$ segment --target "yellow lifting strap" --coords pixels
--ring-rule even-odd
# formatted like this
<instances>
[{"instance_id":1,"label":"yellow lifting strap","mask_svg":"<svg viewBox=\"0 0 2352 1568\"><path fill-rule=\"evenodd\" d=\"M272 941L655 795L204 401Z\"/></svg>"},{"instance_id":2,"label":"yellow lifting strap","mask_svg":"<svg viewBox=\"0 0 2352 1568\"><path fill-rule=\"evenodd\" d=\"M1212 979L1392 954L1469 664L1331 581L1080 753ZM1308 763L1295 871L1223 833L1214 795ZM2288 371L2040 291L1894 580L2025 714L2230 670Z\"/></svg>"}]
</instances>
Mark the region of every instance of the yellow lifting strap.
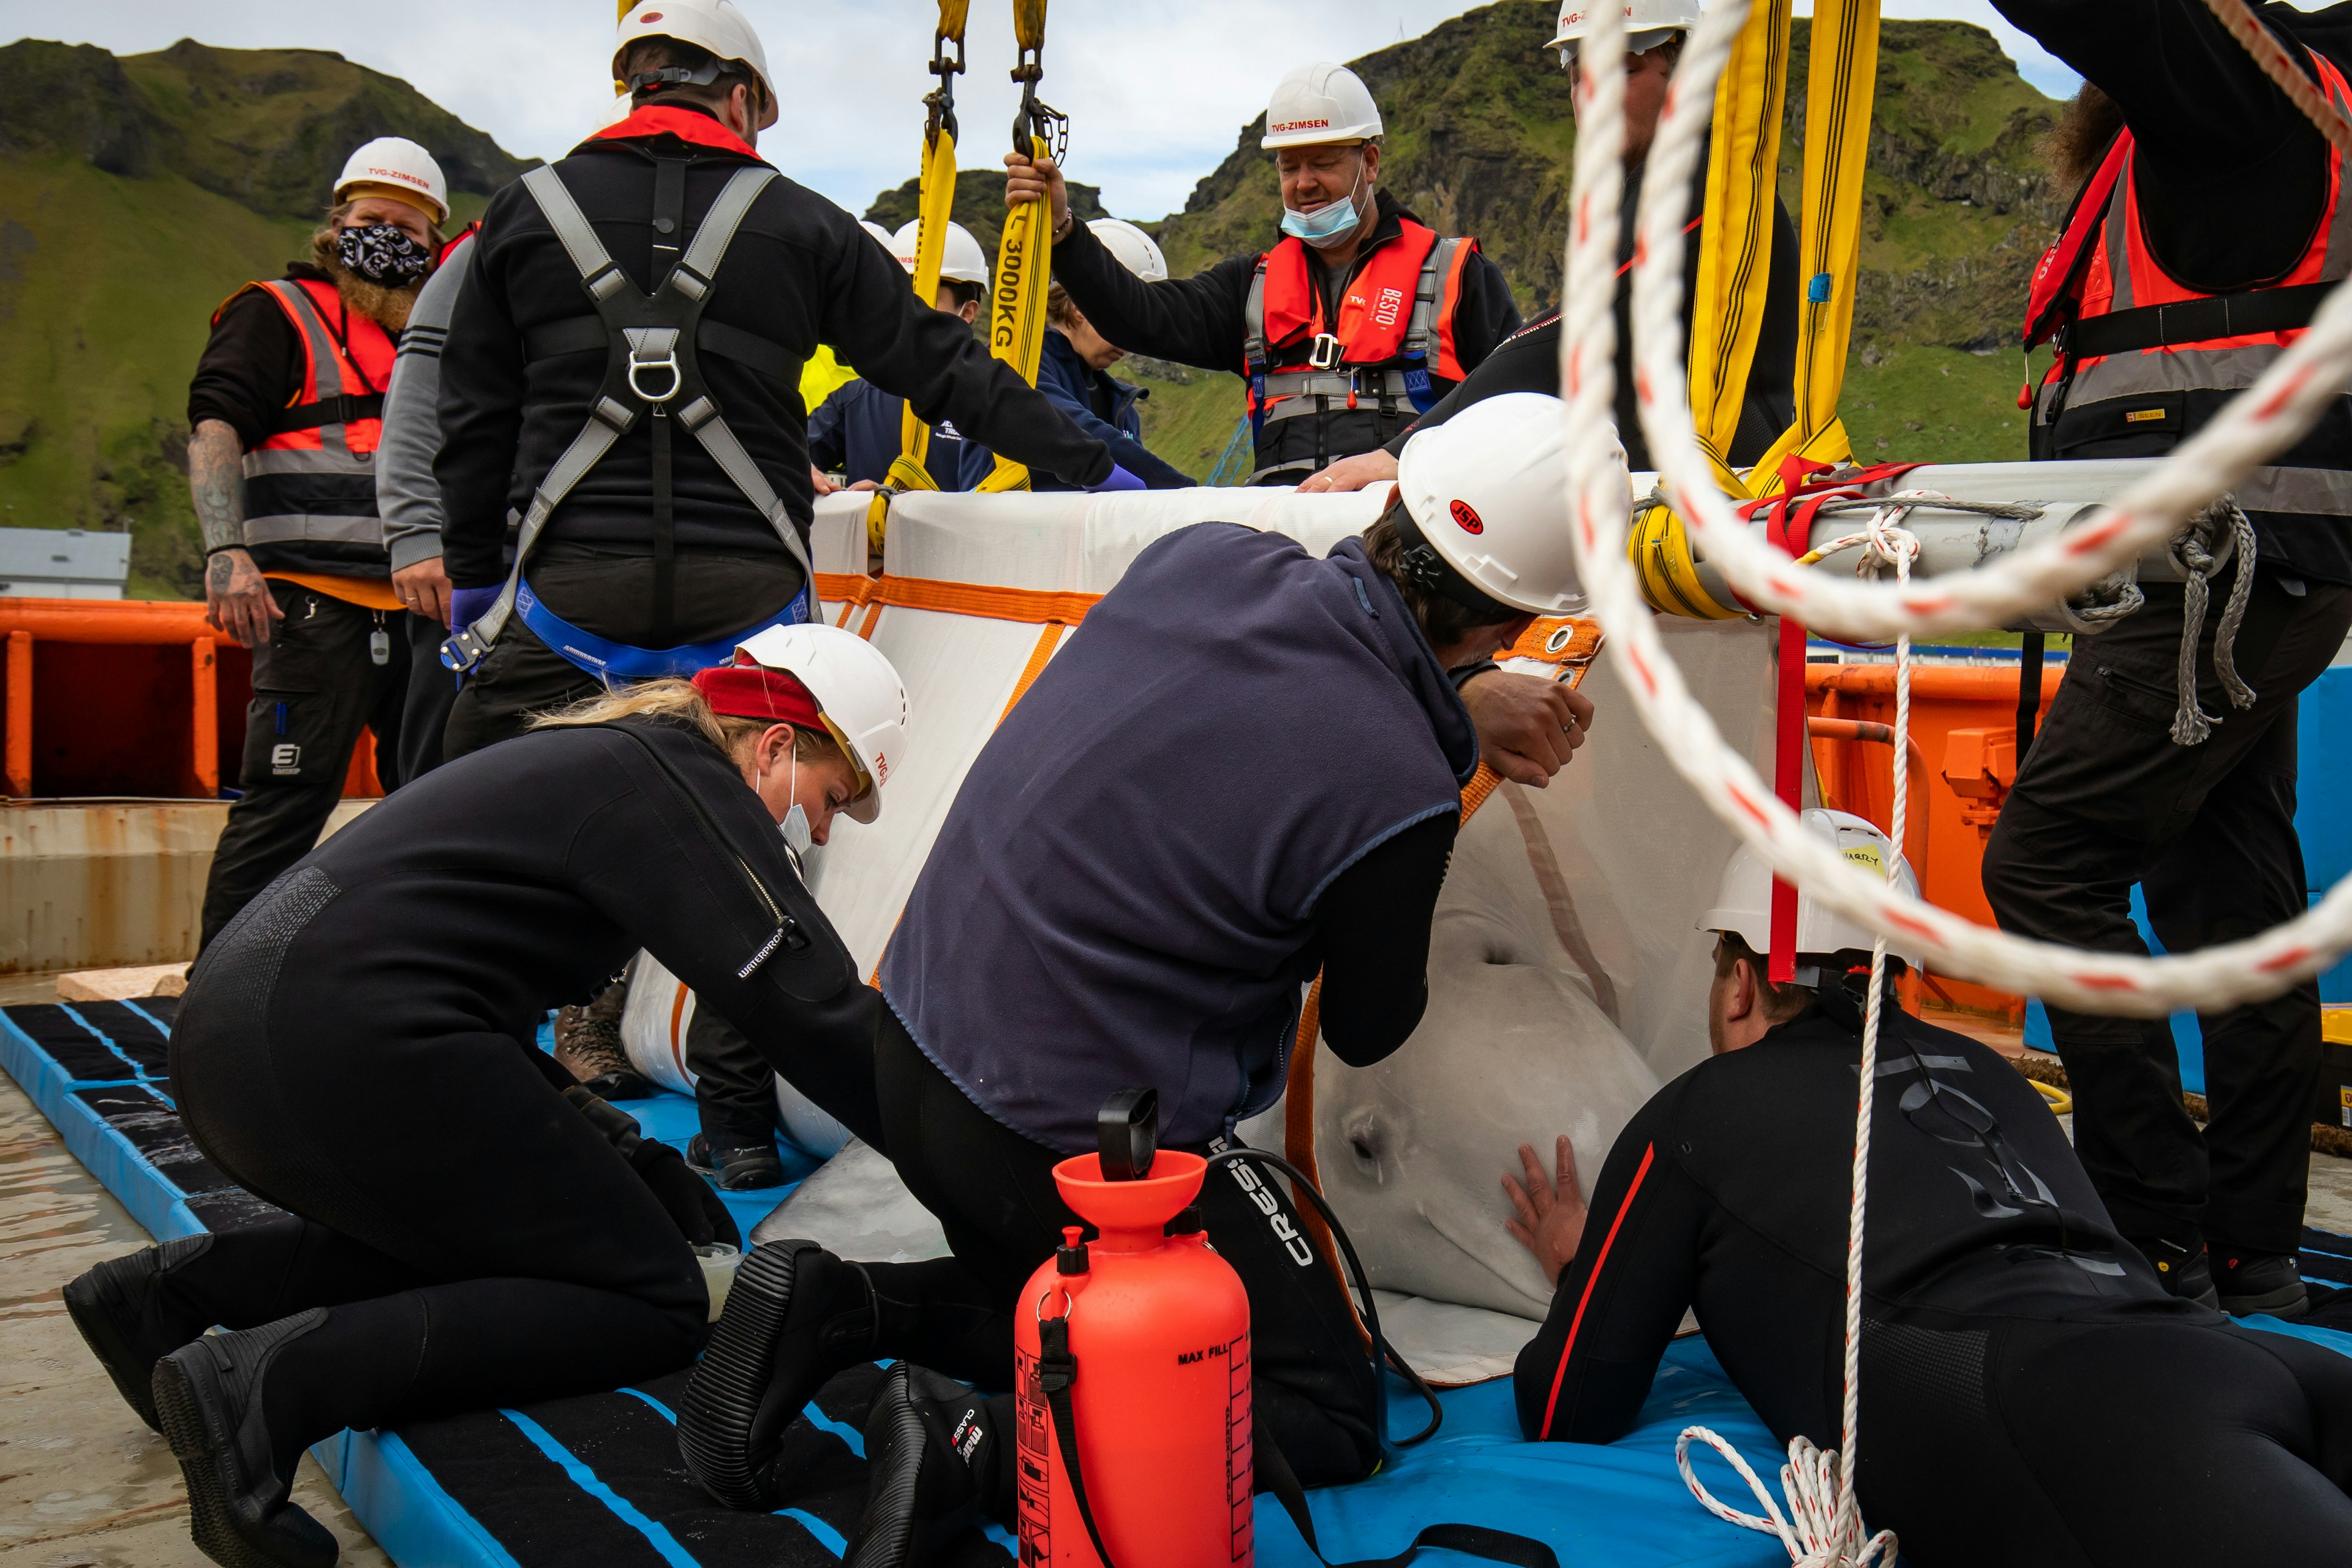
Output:
<instances>
[{"instance_id":1,"label":"yellow lifting strap","mask_svg":"<svg viewBox=\"0 0 2352 1568\"><path fill-rule=\"evenodd\" d=\"M1789 0L1775 0L1751 16L1718 87L1697 287L1693 309L1689 369L1695 422L1724 489L1731 495L1761 499L1780 492L1786 458L1829 464L1851 458L1851 444L1837 411L1851 335L1869 127L1874 98L1880 18L1879 0L1817 0L1808 68L1802 225L1798 261L1803 288L1796 376L1797 421L1746 475L1733 473L1723 459L1738 423L1769 292L1773 198L1790 39ZM1662 505L1638 510L1628 547L1651 605L1664 613L1724 619L1744 613L1710 596L1698 576L1683 522Z\"/></svg>"},{"instance_id":2,"label":"yellow lifting strap","mask_svg":"<svg viewBox=\"0 0 2352 1568\"><path fill-rule=\"evenodd\" d=\"M1697 231L1698 268L1691 307L1687 364L1693 420L1702 447L1726 492L1744 498L1749 491L1725 458L1738 427L1752 364L1769 299L1774 207L1790 46L1790 0L1763 0L1753 8L1717 85L1701 226ZM1662 613L1697 618L1736 618L1747 612L1710 595L1698 575L1684 521L1661 503L1637 505L1627 547L1650 605Z\"/></svg>"},{"instance_id":3,"label":"yellow lifting strap","mask_svg":"<svg viewBox=\"0 0 2352 1568\"><path fill-rule=\"evenodd\" d=\"M953 77L966 68L963 49L971 0L940 0L930 71L939 83L925 100L928 112L919 184L918 238L911 286L919 303L928 308L936 301L957 173L955 145L958 130L953 100ZM909 405L902 409L902 447L869 505L866 518L870 551L877 555L883 551L890 496L914 489L937 489L927 464L930 429Z\"/></svg>"},{"instance_id":4,"label":"yellow lifting strap","mask_svg":"<svg viewBox=\"0 0 2352 1568\"><path fill-rule=\"evenodd\" d=\"M1724 459L1738 426L1759 339L1769 307L1777 176L1790 45L1790 0L1763 0L1752 11L1717 86L1688 351L1691 405L1699 439L1731 494L1745 494Z\"/></svg>"},{"instance_id":5,"label":"yellow lifting strap","mask_svg":"<svg viewBox=\"0 0 2352 1568\"><path fill-rule=\"evenodd\" d=\"M1045 326L1046 295L1051 278L1052 226L1050 202L1040 200L1008 208L991 289L988 315L991 353L1034 386L1038 372ZM1021 57L1012 77L1024 88L1014 127L1013 147L1034 158L1059 157L1066 145L1066 118L1037 100L1036 89L1041 75L1047 0L1013 0L1014 25ZM998 453L992 472L974 488L983 494L1030 489L1027 467Z\"/></svg>"},{"instance_id":6,"label":"yellow lifting strap","mask_svg":"<svg viewBox=\"0 0 2352 1568\"><path fill-rule=\"evenodd\" d=\"M1752 470L1751 489L1759 498L1779 492L1783 459L1792 455L1815 463L1837 463L1852 458L1851 441L1837 412L1850 343L1858 263L1864 172L1874 96L1880 27L1880 0L1817 0L1811 34L1800 276L1804 279L1795 387L1797 419Z\"/></svg>"}]
</instances>

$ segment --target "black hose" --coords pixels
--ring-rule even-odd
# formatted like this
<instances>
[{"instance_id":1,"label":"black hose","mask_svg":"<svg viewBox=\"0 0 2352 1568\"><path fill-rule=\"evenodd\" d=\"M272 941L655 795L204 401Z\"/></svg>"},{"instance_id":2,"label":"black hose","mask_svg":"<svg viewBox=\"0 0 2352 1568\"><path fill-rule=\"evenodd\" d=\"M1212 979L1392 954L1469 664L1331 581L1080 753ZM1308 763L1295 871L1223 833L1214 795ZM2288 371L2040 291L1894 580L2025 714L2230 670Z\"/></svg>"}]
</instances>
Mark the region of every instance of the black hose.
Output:
<instances>
[{"instance_id":1,"label":"black hose","mask_svg":"<svg viewBox=\"0 0 2352 1568\"><path fill-rule=\"evenodd\" d=\"M1426 1381L1386 1343L1367 1273L1342 1224L1313 1182L1286 1159L1264 1151L1244 1147L1215 1153L1207 1159L1208 1167L1250 1161L1274 1167L1289 1178L1295 1194L1303 1198L1316 1209L1340 1251L1360 1299L1360 1313L1373 1345L1373 1364L1376 1396L1376 1428L1383 1445L1407 1448L1421 1444L1435 1435L1444 1421L1444 1408ZM1388 1429L1385 1371L1391 1367L1412 1385L1430 1407L1431 1418L1426 1427L1409 1438L1391 1438Z\"/></svg>"}]
</instances>

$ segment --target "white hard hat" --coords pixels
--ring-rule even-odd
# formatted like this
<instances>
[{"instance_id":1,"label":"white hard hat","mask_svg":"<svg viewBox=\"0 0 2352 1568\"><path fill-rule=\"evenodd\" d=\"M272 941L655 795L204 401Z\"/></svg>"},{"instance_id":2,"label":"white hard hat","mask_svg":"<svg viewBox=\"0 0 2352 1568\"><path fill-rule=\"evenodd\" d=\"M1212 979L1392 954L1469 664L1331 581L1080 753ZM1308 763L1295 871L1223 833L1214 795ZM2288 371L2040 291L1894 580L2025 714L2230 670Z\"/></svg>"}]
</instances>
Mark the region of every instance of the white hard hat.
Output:
<instances>
[{"instance_id":1,"label":"white hard hat","mask_svg":"<svg viewBox=\"0 0 2352 1568\"><path fill-rule=\"evenodd\" d=\"M1361 79L1345 66L1328 62L1318 62L1293 68L1277 85L1269 102L1266 131L1260 144L1266 149L1361 141L1381 136L1385 129L1375 100Z\"/></svg>"},{"instance_id":2,"label":"white hard hat","mask_svg":"<svg viewBox=\"0 0 2352 1568\"><path fill-rule=\"evenodd\" d=\"M775 122L780 100L758 35L731 0L641 0L620 17L612 68L614 79L621 80L621 55L630 44L644 38L665 37L702 47L722 62L741 62L761 81L767 97L762 130Z\"/></svg>"},{"instance_id":3,"label":"white hard hat","mask_svg":"<svg viewBox=\"0 0 2352 1568\"><path fill-rule=\"evenodd\" d=\"M914 266L912 255L900 252L890 231L872 220L859 219L859 226L908 270L910 274Z\"/></svg>"},{"instance_id":4,"label":"white hard hat","mask_svg":"<svg viewBox=\"0 0 2352 1568\"><path fill-rule=\"evenodd\" d=\"M1702 15L1697 0L1626 0L1623 8L1626 30L1625 49L1628 54L1643 53L1661 45L1676 33L1685 33L1696 26ZM1559 14L1556 35L1546 47L1560 49L1563 65L1572 64L1579 42L1593 29L1595 13L1602 0L1564 0Z\"/></svg>"},{"instance_id":5,"label":"white hard hat","mask_svg":"<svg viewBox=\"0 0 2352 1568\"><path fill-rule=\"evenodd\" d=\"M1698 930L1738 933L1756 953L1769 952L1773 872L1759 856L1743 842L1734 854L1723 876L1715 905L1697 922ZM1832 843L1845 858L1883 878L1889 847L1885 835L1868 821L1849 812L1811 807L1801 814L1805 826ZM1801 954L1825 955L1843 951L1872 949L1877 934L1869 928L1853 921L1800 890L1794 950ZM1916 898L1919 888L1912 868L1898 858L1897 887ZM1916 945L1890 942L1889 952L1916 966L1922 955Z\"/></svg>"},{"instance_id":6,"label":"white hard hat","mask_svg":"<svg viewBox=\"0 0 2352 1568\"><path fill-rule=\"evenodd\" d=\"M1087 226L1126 268L1146 282L1164 281L1170 276L1163 255L1152 237L1132 223L1113 216L1090 220Z\"/></svg>"},{"instance_id":7,"label":"white hard hat","mask_svg":"<svg viewBox=\"0 0 2352 1568\"><path fill-rule=\"evenodd\" d=\"M950 221L947 226L940 277L943 279L988 285L991 276L987 258L977 240L965 226ZM891 239L892 248L910 272L913 268L920 220L911 220L898 230Z\"/></svg>"},{"instance_id":8,"label":"white hard hat","mask_svg":"<svg viewBox=\"0 0 2352 1568\"><path fill-rule=\"evenodd\" d=\"M381 185L430 204L435 224L446 222L449 211L446 181L441 168L430 153L417 142L402 137L382 137L365 143L352 153L336 182L333 194L337 204L343 202L346 191L360 185Z\"/></svg>"},{"instance_id":9,"label":"white hard hat","mask_svg":"<svg viewBox=\"0 0 2352 1568\"><path fill-rule=\"evenodd\" d=\"M1546 616L1577 615L1586 604L1574 554L1564 461L1564 429L1560 400L1546 394L1506 393L1469 405L1445 422L1413 436L1399 458L1398 490L1420 541L1472 590L1505 607Z\"/></svg>"},{"instance_id":10,"label":"white hard hat","mask_svg":"<svg viewBox=\"0 0 2352 1568\"><path fill-rule=\"evenodd\" d=\"M844 628L814 624L767 627L736 647L736 659L793 675L808 689L835 740L842 745L866 787L844 809L856 821L871 824L879 816L881 790L898 764L907 744L909 707L907 691L892 663L868 641Z\"/></svg>"}]
</instances>

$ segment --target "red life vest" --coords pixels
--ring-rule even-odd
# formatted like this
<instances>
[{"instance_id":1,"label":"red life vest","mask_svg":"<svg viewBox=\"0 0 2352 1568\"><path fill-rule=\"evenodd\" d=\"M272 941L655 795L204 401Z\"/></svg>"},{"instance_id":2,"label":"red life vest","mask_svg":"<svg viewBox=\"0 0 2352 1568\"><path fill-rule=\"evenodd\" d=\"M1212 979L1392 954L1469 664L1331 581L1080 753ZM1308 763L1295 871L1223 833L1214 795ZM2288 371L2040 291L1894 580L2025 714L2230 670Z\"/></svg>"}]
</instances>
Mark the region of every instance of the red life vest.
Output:
<instances>
[{"instance_id":1,"label":"red life vest","mask_svg":"<svg viewBox=\"0 0 2352 1568\"><path fill-rule=\"evenodd\" d=\"M1310 278L1307 246L1288 237L1259 258L1246 303L1244 374L1249 383L1251 416L1260 440L1260 479L1275 470L1266 462L1268 423L1372 406L1404 419L1428 408L1443 395L1432 377L1457 383L1467 374L1458 359L1454 329L1465 267L1478 247L1475 238L1444 237L1411 218L1401 218L1400 237L1373 249L1343 290L1335 321L1326 321L1323 300ZM1334 449L1318 455L1334 458L1355 454Z\"/></svg>"},{"instance_id":2,"label":"red life vest","mask_svg":"<svg viewBox=\"0 0 2352 1568\"><path fill-rule=\"evenodd\" d=\"M397 348L392 335L373 320L347 310L334 284L308 279L274 280L247 286L268 295L288 317L304 351L303 378L263 439L245 455L246 542L259 565L332 572L362 564L380 575L385 562L372 459L381 438L381 406Z\"/></svg>"},{"instance_id":3,"label":"red life vest","mask_svg":"<svg viewBox=\"0 0 2352 1568\"><path fill-rule=\"evenodd\" d=\"M2251 385L2306 328L2315 309L2336 281L2352 273L2352 205L2345 202L2343 154L2329 148L2326 201L2296 263L2276 279L2234 294L2209 295L2168 275L2147 245L2134 174L2135 142L2128 129L2120 133L2077 199L2059 238L2042 258L2032 280L2022 337L2027 352L2054 338L2058 355L2038 391L2029 384L2019 403L2032 411L2032 454L2035 459L2160 456L2207 423L2231 397ZM2352 396L2271 467L2257 469L2234 492L2260 530L2267 517L2352 516L2352 444L2326 433L2352 418ZM2334 62L2314 54L2319 82L2338 109L2352 112L2352 88Z\"/></svg>"}]
</instances>

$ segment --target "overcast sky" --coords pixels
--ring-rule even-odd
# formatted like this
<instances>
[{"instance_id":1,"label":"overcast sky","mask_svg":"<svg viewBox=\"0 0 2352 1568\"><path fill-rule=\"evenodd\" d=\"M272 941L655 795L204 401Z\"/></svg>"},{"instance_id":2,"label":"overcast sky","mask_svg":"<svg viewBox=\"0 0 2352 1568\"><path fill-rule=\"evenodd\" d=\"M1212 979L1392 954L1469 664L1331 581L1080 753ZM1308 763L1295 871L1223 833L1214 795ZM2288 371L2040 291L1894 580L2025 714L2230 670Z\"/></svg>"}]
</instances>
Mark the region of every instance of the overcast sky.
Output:
<instances>
[{"instance_id":1,"label":"overcast sky","mask_svg":"<svg viewBox=\"0 0 2352 1568\"><path fill-rule=\"evenodd\" d=\"M1238 128L1263 110L1265 95L1288 65L1319 58L1346 59L1419 34L1471 7L1447 0L1055 0L1049 16L1044 98L1073 115L1072 176L1101 185L1112 211L1150 219L1180 207L1195 182L1231 151ZM185 36L222 47L302 47L330 49L406 80L520 156L556 157L598 122L609 101L612 0L369 0L358 5L295 0L0 0L0 43L29 36L97 44L123 54L159 49ZM935 4L930 0L738 0L762 36L783 109L761 150L788 174L858 212L881 190L914 175ZM1016 90L1006 78L1014 54L1009 4L982 0L973 6L968 41L971 70L958 82L963 167L996 161L1007 141ZM1887 16L1961 17L1990 26L2030 79L2055 96L2072 93L2075 79L1978 0L1886 0Z\"/></svg>"}]
</instances>

